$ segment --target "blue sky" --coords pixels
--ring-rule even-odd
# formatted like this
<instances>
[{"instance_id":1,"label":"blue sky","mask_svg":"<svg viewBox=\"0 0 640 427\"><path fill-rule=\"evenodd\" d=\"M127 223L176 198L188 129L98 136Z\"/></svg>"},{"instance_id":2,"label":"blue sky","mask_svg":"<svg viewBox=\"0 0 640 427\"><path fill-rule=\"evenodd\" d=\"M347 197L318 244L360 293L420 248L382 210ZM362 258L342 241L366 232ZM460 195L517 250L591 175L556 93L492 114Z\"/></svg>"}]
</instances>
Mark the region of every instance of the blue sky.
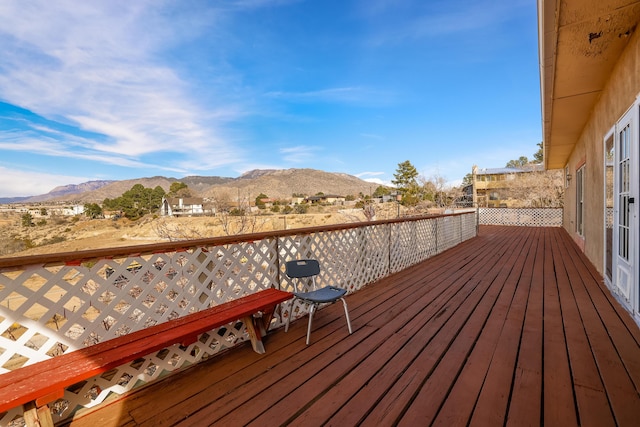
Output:
<instances>
[{"instance_id":1,"label":"blue sky","mask_svg":"<svg viewBox=\"0 0 640 427\"><path fill-rule=\"evenodd\" d=\"M160 175L178 178L191 175L236 177L252 169L310 168L347 173L375 182L390 183L399 163L409 160L425 178L441 177L456 185L473 167L503 167L508 161L524 155L531 158L541 140L540 101L537 47L536 1L530 0L97 0L1 0L0 13L0 197L44 194L56 186L100 179L128 179Z\"/></svg>"}]
</instances>

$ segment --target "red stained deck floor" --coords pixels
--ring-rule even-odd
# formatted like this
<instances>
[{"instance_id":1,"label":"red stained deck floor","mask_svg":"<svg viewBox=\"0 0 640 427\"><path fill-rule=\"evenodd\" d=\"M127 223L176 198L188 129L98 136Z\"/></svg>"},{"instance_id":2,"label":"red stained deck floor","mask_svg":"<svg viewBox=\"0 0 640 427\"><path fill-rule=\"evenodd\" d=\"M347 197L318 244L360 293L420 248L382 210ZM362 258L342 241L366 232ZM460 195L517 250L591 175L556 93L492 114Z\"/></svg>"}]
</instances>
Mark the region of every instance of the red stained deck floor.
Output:
<instances>
[{"instance_id":1,"label":"red stained deck floor","mask_svg":"<svg viewBox=\"0 0 640 427\"><path fill-rule=\"evenodd\" d=\"M259 426L292 425L375 426L480 425L640 426L640 331L627 312L610 296L599 275L562 228L491 227L481 227L478 237L431 259L371 285L347 297L354 333L349 337L340 304L328 307L317 313L309 347L304 344L307 318L294 322L289 332L273 331L266 339L267 355L256 355L248 344L141 389L74 420L72 426Z\"/></svg>"}]
</instances>

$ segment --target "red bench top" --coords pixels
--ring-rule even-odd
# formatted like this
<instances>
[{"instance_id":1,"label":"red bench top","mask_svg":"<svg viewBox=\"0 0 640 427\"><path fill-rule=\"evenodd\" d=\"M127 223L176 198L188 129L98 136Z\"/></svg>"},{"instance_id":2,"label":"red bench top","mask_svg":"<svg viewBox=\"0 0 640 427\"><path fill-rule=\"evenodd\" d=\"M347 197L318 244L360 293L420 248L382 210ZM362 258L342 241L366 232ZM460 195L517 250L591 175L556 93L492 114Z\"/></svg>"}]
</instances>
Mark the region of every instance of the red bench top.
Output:
<instances>
[{"instance_id":1,"label":"red bench top","mask_svg":"<svg viewBox=\"0 0 640 427\"><path fill-rule=\"evenodd\" d=\"M93 345L23 367L0 375L0 413L47 395L58 392L67 387L131 361L185 340L194 339L198 335L231 322L270 308L291 298L292 293L270 288L237 299L226 303Z\"/></svg>"}]
</instances>

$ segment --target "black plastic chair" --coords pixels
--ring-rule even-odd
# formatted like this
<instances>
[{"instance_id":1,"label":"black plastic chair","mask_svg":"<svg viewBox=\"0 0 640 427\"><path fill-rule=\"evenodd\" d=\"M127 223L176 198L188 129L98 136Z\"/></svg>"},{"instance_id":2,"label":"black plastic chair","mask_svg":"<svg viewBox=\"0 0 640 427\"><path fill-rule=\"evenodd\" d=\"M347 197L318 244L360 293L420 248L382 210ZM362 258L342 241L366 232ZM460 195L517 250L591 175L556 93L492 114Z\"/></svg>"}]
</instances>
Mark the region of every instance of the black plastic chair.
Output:
<instances>
[{"instance_id":1,"label":"black plastic chair","mask_svg":"<svg viewBox=\"0 0 640 427\"><path fill-rule=\"evenodd\" d=\"M328 286L317 288L315 278L320 272L320 267L317 260L309 259L290 261L286 263L286 273L289 278L296 279L297 284L305 282L300 279L310 278L312 283L312 290L307 292L294 292L294 297L291 301L289 307L289 312L285 327L285 332L288 331L290 321L295 300L299 300L310 305L309 318L307 332L306 344L309 345L313 316L319 305L322 304L334 303L341 299L343 303L349 334L353 333L348 312L347 304L344 297L347 291L343 289L332 286ZM298 286L294 285L297 291Z\"/></svg>"}]
</instances>

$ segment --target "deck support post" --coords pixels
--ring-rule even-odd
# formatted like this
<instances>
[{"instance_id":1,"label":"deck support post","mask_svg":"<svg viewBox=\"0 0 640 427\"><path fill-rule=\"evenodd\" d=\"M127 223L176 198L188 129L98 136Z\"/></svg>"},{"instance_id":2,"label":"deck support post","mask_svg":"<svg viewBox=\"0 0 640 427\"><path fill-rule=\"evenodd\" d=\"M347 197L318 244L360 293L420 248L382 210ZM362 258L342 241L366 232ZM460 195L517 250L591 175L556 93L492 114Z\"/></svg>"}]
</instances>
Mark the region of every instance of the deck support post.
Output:
<instances>
[{"instance_id":1,"label":"deck support post","mask_svg":"<svg viewBox=\"0 0 640 427\"><path fill-rule=\"evenodd\" d=\"M23 405L24 409L24 413L23 418L27 427L54 427L53 421L49 407L46 405L39 407L36 406L35 402L31 401Z\"/></svg>"}]
</instances>

